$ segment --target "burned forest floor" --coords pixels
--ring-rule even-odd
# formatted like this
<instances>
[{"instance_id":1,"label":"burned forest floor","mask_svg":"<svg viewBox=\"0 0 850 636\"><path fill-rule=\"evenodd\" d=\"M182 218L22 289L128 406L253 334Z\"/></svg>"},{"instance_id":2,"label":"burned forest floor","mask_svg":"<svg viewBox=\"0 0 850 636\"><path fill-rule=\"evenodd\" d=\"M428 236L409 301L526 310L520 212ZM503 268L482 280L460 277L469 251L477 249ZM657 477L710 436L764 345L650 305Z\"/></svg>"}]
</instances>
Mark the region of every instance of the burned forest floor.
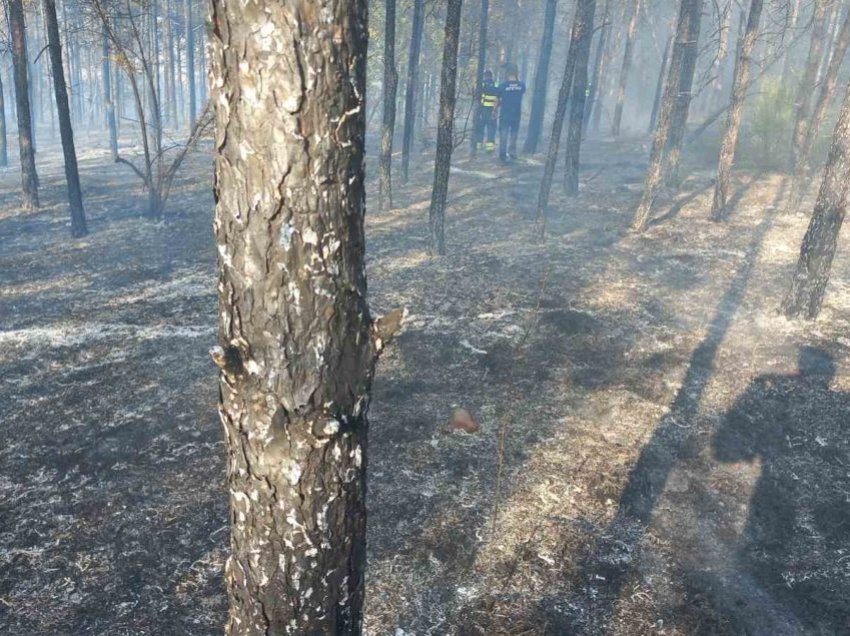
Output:
<instances>
[{"instance_id":1,"label":"burned forest floor","mask_svg":"<svg viewBox=\"0 0 850 636\"><path fill-rule=\"evenodd\" d=\"M557 175L545 241L534 240L534 208L543 164L537 156L504 168L486 154L470 160L461 147L452 170L446 225L447 256L431 257L427 252L431 157L425 154L387 213L370 200L366 232L370 301L375 315L404 304L411 313L406 329L379 364L370 414L367 633L378 636L506 634L826 635L850 633L850 251L841 241L821 318L812 323L788 321L776 312L796 260L807 218L783 213L784 175L742 168L735 175L733 203L724 222L710 222L712 159L686 162L681 187L660 197L649 230L639 237L628 230L639 195L648 151L643 141L588 140L584 147L581 196L565 198ZM212 235L211 159L208 145L188 157L160 224L140 219L144 197L134 176L94 145L81 151L80 164L91 235L70 240L60 154L50 147L40 153L42 210L20 213L17 170L0 171L0 429L6 441L0 447L0 633L16 636L219 634L227 611L221 574L229 543L224 452L217 414L216 372L208 353L216 338L215 248ZM467 408L482 427L475 433L451 431L447 424L453 407Z\"/></svg>"}]
</instances>

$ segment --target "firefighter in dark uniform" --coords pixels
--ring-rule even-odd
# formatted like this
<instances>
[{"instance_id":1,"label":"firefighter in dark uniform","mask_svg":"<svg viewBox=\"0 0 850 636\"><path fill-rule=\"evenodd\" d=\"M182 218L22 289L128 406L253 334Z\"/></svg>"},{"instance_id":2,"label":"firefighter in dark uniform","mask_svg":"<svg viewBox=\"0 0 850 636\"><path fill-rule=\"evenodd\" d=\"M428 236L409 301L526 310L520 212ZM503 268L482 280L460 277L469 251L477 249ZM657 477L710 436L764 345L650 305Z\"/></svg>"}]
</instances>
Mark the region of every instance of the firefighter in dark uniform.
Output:
<instances>
[{"instance_id":1,"label":"firefighter in dark uniform","mask_svg":"<svg viewBox=\"0 0 850 636\"><path fill-rule=\"evenodd\" d=\"M498 86L494 80L492 71L486 69L483 74L483 80L479 90L479 105L477 113L475 139L476 147L483 143L486 151L491 152L495 151L496 123L496 113L498 105L499 95Z\"/></svg>"},{"instance_id":2,"label":"firefighter in dark uniform","mask_svg":"<svg viewBox=\"0 0 850 636\"><path fill-rule=\"evenodd\" d=\"M521 117L522 99L526 89L525 84L518 79L518 71L516 65L510 63L506 68L506 80L499 84L499 124L500 140L499 157L504 162L509 162L516 158L517 152L517 139Z\"/></svg>"}]
</instances>

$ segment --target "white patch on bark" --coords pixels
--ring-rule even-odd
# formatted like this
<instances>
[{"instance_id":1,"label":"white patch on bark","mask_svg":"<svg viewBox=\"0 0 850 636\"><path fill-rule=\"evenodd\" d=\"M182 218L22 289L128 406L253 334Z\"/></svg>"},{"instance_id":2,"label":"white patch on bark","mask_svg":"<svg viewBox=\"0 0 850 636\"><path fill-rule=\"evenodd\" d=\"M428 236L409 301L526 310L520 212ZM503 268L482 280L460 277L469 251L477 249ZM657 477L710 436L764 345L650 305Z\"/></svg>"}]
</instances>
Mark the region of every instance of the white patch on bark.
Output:
<instances>
[{"instance_id":1,"label":"white patch on bark","mask_svg":"<svg viewBox=\"0 0 850 636\"><path fill-rule=\"evenodd\" d=\"M294 227L288 222L282 225L280 233L279 241L279 245L285 250L290 250L292 237L296 231Z\"/></svg>"},{"instance_id":2,"label":"white patch on bark","mask_svg":"<svg viewBox=\"0 0 850 636\"><path fill-rule=\"evenodd\" d=\"M284 474L289 483L294 486L299 483L302 473L301 465L291 460L287 460L287 464L284 469Z\"/></svg>"}]
</instances>

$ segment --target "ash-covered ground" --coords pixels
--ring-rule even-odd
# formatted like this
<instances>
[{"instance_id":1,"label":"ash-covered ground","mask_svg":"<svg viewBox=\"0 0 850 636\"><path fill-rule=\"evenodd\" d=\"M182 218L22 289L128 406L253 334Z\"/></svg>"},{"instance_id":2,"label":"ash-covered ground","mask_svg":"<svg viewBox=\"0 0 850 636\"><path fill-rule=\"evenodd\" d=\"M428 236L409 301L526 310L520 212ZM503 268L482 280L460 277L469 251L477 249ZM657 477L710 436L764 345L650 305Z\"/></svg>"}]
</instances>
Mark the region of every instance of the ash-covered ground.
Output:
<instances>
[{"instance_id":1,"label":"ash-covered ground","mask_svg":"<svg viewBox=\"0 0 850 636\"><path fill-rule=\"evenodd\" d=\"M681 190L661 197L650 231L638 237L627 230L639 193L648 149L638 143L590 140L585 144L581 198L565 199L557 182L545 243L534 241L534 205L542 167L538 158L502 168L486 155L468 161L463 148L453 171L447 220L448 256L432 259L426 250L431 171L427 155L407 185L397 184L394 210L379 214L371 204L367 225L370 296L375 315L404 304L412 314L405 332L379 364L371 409L367 631L371 635L626 634L849 634L850 615L850 250L841 243L821 318L815 323L789 322L777 313L808 219L782 214L783 176L739 169L733 209L724 223L709 222L711 163L690 163ZM70 240L60 155L47 147L40 155L43 210L20 214L17 170L0 172L0 416L5 442L0 448L0 634L19 635L199 635L220 633L226 610L221 572L229 541L224 456L217 414L216 371L208 355L217 333L210 148L193 153L180 175L163 223L139 219L144 199L134 176L93 146L79 157L91 235ZM455 405L470 410L483 427L477 434L448 432L446 423Z\"/></svg>"}]
</instances>

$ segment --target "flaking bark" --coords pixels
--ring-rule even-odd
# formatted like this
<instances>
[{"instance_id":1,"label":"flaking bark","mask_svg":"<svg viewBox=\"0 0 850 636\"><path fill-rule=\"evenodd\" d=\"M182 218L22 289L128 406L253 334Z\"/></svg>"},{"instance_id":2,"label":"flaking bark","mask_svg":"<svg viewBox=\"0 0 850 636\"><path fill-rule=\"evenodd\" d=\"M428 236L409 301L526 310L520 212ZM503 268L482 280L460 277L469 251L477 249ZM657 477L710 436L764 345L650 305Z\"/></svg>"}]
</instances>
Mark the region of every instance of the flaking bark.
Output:
<instances>
[{"instance_id":1,"label":"flaking bark","mask_svg":"<svg viewBox=\"0 0 850 636\"><path fill-rule=\"evenodd\" d=\"M227 634L243 636L294 634L357 634L361 631L365 556L365 480L369 393L376 357L401 320L372 321L367 303L364 258L364 105L367 32L365 0L284 0L280 2L215 0L211 4L211 85L216 124L215 232L219 255L220 345L212 354L220 369L220 413L227 444L232 525L231 554L225 574L231 608Z\"/></svg>"}]
</instances>

